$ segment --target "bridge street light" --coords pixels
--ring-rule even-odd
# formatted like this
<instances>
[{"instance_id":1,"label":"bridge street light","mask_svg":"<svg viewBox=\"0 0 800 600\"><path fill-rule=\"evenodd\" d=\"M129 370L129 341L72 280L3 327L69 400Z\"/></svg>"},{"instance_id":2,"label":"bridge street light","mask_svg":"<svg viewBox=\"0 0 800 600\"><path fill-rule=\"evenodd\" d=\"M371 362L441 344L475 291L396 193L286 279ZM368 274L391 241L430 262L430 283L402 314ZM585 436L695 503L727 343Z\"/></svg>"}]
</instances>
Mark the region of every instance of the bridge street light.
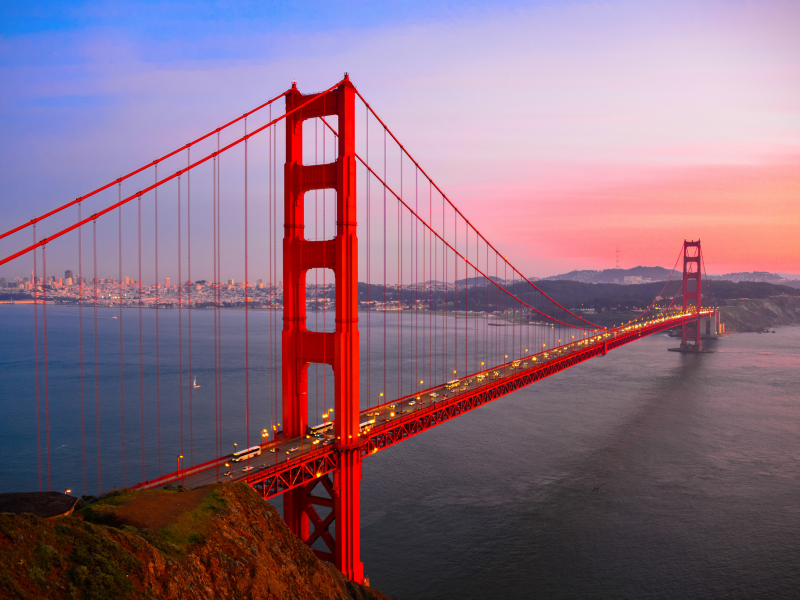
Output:
<instances>
[{"instance_id":1,"label":"bridge street light","mask_svg":"<svg viewBox=\"0 0 800 600\"><path fill-rule=\"evenodd\" d=\"M178 473L181 473L182 485L182 487L185 482L185 474L182 473L181 472L181 461L184 457L182 454L177 456L177 469Z\"/></svg>"}]
</instances>

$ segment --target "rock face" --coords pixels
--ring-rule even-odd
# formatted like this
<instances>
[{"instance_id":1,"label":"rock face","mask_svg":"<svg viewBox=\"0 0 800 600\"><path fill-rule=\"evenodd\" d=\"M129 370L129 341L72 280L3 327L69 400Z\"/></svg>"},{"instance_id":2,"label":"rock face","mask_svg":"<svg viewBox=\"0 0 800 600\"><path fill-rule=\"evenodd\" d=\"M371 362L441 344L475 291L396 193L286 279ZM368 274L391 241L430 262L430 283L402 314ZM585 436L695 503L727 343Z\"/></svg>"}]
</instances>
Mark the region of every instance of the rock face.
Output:
<instances>
[{"instance_id":1,"label":"rock face","mask_svg":"<svg viewBox=\"0 0 800 600\"><path fill-rule=\"evenodd\" d=\"M188 491L153 490L109 495L76 511L73 515L46 520L29 514L0 513L0 598L226 599L281 599L382 600L388 597L370 588L347 581L335 567L319 560L305 544L290 532L275 509L244 484L216 484Z\"/></svg>"},{"instance_id":2,"label":"rock face","mask_svg":"<svg viewBox=\"0 0 800 600\"><path fill-rule=\"evenodd\" d=\"M727 332L746 332L761 331L767 328L783 325L800 325L800 297L792 296L775 296L770 298L760 299L743 299L726 301L726 305L720 307L721 316Z\"/></svg>"}]
</instances>

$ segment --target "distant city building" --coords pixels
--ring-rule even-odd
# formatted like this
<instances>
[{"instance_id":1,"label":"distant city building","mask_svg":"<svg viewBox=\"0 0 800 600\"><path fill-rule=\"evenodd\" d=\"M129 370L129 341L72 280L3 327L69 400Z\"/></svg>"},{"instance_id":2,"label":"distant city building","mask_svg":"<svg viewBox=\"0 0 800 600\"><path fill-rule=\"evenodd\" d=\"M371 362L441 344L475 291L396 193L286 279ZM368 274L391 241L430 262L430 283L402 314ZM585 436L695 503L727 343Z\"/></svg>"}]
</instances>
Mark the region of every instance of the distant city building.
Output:
<instances>
[{"instance_id":1,"label":"distant city building","mask_svg":"<svg viewBox=\"0 0 800 600\"><path fill-rule=\"evenodd\" d=\"M72 279L74 276L74 274L72 270L65 270L64 277L66 279Z\"/></svg>"},{"instance_id":2,"label":"distant city building","mask_svg":"<svg viewBox=\"0 0 800 600\"><path fill-rule=\"evenodd\" d=\"M170 279L171 278L167 277L165 279L165 287L168 288L170 287Z\"/></svg>"},{"instance_id":3,"label":"distant city building","mask_svg":"<svg viewBox=\"0 0 800 600\"><path fill-rule=\"evenodd\" d=\"M228 281L228 285L231 286L235 285L235 280L233 279L229 279Z\"/></svg>"}]
</instances>

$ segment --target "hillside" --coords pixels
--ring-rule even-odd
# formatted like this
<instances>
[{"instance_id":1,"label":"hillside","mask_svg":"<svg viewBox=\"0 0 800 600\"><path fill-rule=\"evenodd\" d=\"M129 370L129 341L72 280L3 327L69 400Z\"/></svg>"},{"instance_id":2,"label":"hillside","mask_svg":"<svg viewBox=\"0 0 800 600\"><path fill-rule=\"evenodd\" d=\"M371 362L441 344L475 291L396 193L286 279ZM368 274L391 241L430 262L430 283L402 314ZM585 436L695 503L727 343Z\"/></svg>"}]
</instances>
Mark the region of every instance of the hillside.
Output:
<instances>
[{"instance_id":1,"label":"hillside","mask_svg":"<svg viewBox=\"0 0 800 600\"><path fill-rule=\"evenodd\" d=\"M746 332L761 331L768 328L784 325L800 325L800 297L781 296L762 299L743 299L728 301L720 309L722 320L728 332Z\"/></svg>"},{"instance_id":2,"label":"hillside","mask_svg":"<svg viewBox=\"0 0 800 600\"><path fill-rule=\"evenodd\" d=\"M307 546L291 533L275 509L243 483L211 485L188 491L155 490L112 494L79 509L73 516L43 519L27 514L0 513L0 598L172 599L258 599L383 600L387 597L370 588L348 582L331 564L321 562Z\"/></svg>"},{"instance_id":3,"label":"hillside","mask_svg":"<svg viewBox=\"0 0 800 600\"><path fill-rule=\"evenodd\" d=\"M563 274L549 277L542 279L545 281L551 281L564 280L588 283L623 283L625 277L640 277L644 280L657 281L666 281L670 275L670 270L659 266L651 267L638 266L633 268L627 269L581 270L576 270Z\"/></svg>"}]
</instances>

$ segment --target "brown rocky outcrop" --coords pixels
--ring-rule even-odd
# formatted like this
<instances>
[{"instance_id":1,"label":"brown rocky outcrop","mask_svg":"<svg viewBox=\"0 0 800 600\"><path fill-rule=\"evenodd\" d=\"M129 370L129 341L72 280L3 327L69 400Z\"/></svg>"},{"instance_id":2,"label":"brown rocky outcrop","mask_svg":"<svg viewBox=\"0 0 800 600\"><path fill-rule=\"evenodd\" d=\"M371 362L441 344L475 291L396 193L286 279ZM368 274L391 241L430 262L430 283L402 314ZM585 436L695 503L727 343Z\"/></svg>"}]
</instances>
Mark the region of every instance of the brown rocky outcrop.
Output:
<instances>
[{"instance_id":1,"label":"brown rocky outcrop","mask_svg":"<svg viewBox=\"0 0 800 600\"><path fill-rule=\"evenodd\" d=\"M70 516L44 520L31 514L0 513L0 598L212 599L279 599L382 600L388 597L368 587L348 582L336 568L319 560L305 544L290 532L275 509L244 484L216 484L188 491L155 490L111 495L80 509Z\"/></svg>"}]
</instances>

